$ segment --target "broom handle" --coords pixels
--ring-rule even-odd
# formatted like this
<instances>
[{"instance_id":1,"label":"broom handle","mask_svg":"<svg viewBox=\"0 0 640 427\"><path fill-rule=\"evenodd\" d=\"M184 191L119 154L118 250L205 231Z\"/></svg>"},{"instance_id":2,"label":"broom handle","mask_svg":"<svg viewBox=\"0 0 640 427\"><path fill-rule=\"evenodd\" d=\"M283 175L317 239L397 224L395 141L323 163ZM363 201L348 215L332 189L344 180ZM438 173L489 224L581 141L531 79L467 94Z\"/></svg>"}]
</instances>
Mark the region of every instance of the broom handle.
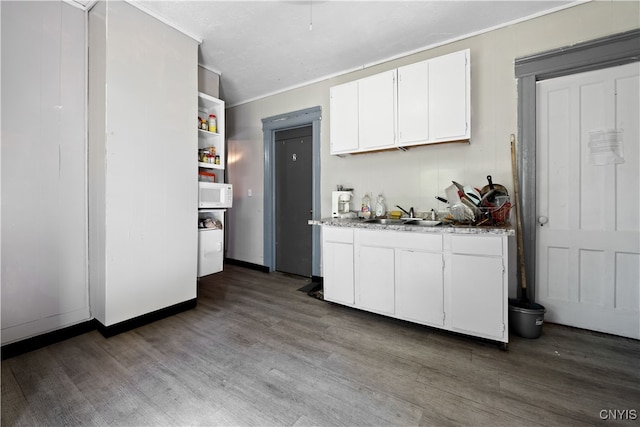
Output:
<instances>
[{"instance_id":1,"label":"broom handle","mask_svg":"<svg viewBox=\"0 0 640 427\"><path fill-rule=\"evenodd\" d=\"M521 287L525 293L527 287L525 265L524 260L522 231L520 205L519 194L519 184L518 179L516 158L515 143L515 135L511 133L510 143L511 141L511 151L512 169L514 188L517 229L516 231L517 235L517 244L521 283Z\"/></svg>"}]
</instances>

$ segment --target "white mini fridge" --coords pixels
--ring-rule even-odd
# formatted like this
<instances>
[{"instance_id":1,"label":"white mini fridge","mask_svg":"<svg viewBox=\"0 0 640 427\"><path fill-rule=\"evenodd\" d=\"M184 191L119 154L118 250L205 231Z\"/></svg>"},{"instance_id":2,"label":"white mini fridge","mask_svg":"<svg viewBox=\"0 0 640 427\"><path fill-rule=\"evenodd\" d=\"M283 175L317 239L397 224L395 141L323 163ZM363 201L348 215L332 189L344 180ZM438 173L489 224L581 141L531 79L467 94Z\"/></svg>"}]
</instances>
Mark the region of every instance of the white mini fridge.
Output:
<instances>
[{"instance_id":1,"label":"white mini fridge","mask_svg":"<svg viewBox=\"0 0 640 427\"><path fill-rule=\"evenodd\" d=\"M200 209L198 213L198 278L223 271L224 247L224 217L225 209Z\"/></svg>"}]
</instances>

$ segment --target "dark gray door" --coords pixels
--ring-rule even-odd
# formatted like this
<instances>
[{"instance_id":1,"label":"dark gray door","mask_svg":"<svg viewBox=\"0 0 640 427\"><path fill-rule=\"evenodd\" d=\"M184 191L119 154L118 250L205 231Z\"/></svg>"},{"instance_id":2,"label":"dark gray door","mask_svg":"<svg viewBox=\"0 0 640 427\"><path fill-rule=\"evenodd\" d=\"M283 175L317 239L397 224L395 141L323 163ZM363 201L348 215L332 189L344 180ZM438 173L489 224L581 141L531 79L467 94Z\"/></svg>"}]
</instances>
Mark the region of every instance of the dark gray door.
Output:
<instances>
[{"instance_id":1,"label":"dark gray door","mask_svg":"<svg viewBox=\"0 0 640 427\"><path fill-rule=\"evenodd\" d=\"M276 270L308 277L312 276L312 227L307 223L312 217L312 126L305 127L275 132L275 200L276 232Z\"/></svg>"}]
</instances>

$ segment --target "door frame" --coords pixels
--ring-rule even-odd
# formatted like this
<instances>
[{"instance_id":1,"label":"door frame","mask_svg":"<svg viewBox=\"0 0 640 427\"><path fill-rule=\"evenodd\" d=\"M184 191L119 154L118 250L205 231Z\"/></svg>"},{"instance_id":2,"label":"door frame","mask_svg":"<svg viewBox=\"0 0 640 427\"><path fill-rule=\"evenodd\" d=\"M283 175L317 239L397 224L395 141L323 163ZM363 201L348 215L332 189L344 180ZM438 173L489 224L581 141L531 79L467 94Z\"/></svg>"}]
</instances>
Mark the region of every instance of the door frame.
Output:
<instances>
[{"instance_id":1,"label":"door frame","mask_svg":"<svg viewBox=\"0 0 640 427\"><path fill-rule=\"evenodd\" d=\"M547 79L636 62L640 60L640 29L633 30L588 41L521 58L515 59L515 76L517 80L518 102L518 138L516 142L518 178L520 185L520 210L517 214L521 215L525 266L528 295L535 300L537 222L536 189L536 143L537 109L536 82Z\"/></svg>"},{"instance_id":2,"label":"door frame","mask_svg":"<svg viewBox=\"0 0 640 427\"><path fill-rule=\"evenodd\" d=\"M321 106L309 108L262 119L263 126L264 166L264 228L263 251L264 263L270 273L276 270L276 256L275 227L276 229L275 212L275 132L312 125L312 219L319 220L321 215L320 200L320 144ZM320 227L311 226L312 230L312 276L320 276Z\"/></svg>"}]
</instances>

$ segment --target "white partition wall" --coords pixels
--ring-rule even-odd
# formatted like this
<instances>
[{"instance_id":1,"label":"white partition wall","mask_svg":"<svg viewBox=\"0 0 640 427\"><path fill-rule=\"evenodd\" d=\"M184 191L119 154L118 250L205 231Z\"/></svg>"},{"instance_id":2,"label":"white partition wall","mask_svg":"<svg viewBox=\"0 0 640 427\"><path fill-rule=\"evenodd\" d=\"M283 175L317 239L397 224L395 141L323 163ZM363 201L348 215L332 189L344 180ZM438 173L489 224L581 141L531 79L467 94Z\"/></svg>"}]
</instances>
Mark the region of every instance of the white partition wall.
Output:
<instances>
[{"instance_id":1,"label":"white partition wall","mask_svg":"<svg viewBox=\"0 0 640 427\"><path fill-rule=\"evenodd\" d=\"M197 240L197 42L125 2L99 2L89 13L89 189L89 246L91 301L94 317L107 327L132 318L196 298Z\"/></svg>"},{"instance_id":2,"label":"white partition wall","mask_svg":"<svg viewBox=\"0 0 640 427\"><path fill-rule=\"evenodd\" d=\"M2 238L1 259L2 345L81 322L90 318L87 280L87 223L85 85L85 16L82 10L60 2L0 2L2 41L2 93L1 198Z\"/></svg>"}]
</instances>

